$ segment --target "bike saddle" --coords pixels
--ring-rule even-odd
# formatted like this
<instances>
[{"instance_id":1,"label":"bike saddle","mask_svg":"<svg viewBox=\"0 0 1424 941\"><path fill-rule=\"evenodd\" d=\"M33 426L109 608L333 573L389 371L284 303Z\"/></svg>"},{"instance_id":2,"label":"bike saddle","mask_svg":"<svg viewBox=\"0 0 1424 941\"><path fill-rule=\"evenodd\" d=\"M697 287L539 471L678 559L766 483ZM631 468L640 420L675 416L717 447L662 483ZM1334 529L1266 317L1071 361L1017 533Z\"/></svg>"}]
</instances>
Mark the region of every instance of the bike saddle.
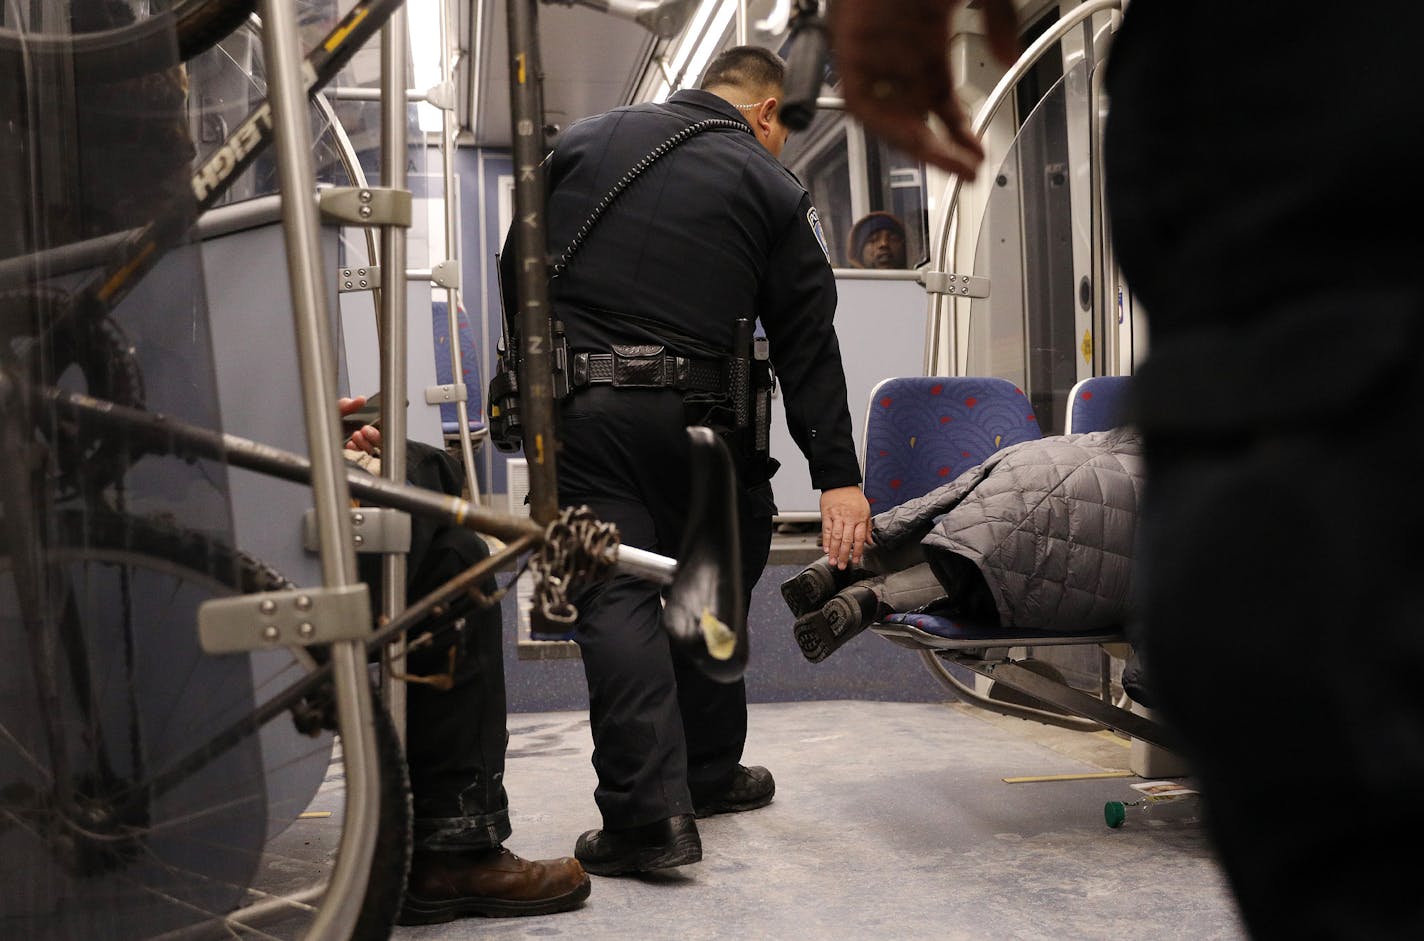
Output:
<instances>
[{"instance_id":1,"label":"bike saddle","mask_svg":"<svg viewBox=\"0 0 1424 941\"><path fill-rule=\"evenodd\" d=\"M667 593L663 621L675 646L688 656L697 668L714 680L727 683L738 681L747 669L748 653L735 477L730 454L715 433L704 427L689 427L691 476L690 509L678 558L677 574Z\"/></svg>"}]
</instances>

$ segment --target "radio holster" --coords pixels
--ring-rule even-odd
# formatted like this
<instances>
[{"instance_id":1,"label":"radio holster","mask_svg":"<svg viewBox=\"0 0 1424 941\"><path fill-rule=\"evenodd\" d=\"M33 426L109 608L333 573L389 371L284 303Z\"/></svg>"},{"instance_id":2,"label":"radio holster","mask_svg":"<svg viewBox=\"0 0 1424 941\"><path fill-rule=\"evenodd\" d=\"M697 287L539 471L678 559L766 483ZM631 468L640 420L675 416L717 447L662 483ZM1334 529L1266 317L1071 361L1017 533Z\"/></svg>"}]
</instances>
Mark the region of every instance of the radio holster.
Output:
<instances>
[{"instance_id":1,"label":"radio holster","mask_svg":"<svg viewBox=\"0 0 1424 941\"><path fill-rule=\"evenodd\" d=\"M766 337L753 337L753 321L740 318L736 324L732 350L726 361L727 382L724 392L714 397L690 394L685 399L689 424L704 424L722 437L733 456L741 483L748 488L764 483L772 477L778 465L769 455L772 394L775 386L775 376L769 358L769 349Z\"/></svg>"},{"instance_id":2,"label":"radio holster","mask_svg":"<svg viewBox=\"0 0 1424 941\"><path fill-rule=\"evenodd\" d=\"M520 382L521 368L519 335L511 330L507 344L503 339L496 348L495 373L490 382L488 395L489 439L500 452L510 453L519 451L523 442L523 425L520 415ZM563 323L555 319L552 324L553 337L551 361L554 397L559 400L569 393L569 358Z\"/></svg>"},{"instance_id":3,"label":"radio holster","mask_svg":"<svg viewBox=\"0 0 1424 941\"><path fill-rule=\"evenodd\" d=\"M495 373L490 382L488 396L489 439L498 451L509 453L517 452L522 445L523 430L520 414L517 358L506 349L502 341L496 348Z\"/></svg>"}]
</instances>

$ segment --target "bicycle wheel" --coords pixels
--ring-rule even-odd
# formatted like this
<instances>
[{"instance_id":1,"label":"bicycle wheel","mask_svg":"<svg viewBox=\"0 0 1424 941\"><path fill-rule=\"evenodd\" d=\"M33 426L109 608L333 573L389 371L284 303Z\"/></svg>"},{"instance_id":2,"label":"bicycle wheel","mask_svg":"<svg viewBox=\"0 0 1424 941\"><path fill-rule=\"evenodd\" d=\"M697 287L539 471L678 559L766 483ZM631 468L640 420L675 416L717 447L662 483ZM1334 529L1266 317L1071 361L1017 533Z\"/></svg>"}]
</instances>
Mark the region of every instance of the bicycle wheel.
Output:
<instances>
[{"instance_id":1,"label":"bicycle wheel","mask_svg":"<svg viewBox=\"0 0 1424 941\"><path fill-rule=\"evenodd\" d=\"M122 25L85 31L78 7L75 12L79 25L73 34L30 33L12 28L0 29L0 69L21 70L28 61L69 60L81 82L118 81L148 74L173 65L175 42L178 61L186 61L213 46L245 22L256 8L256 0L178 0L171 9ZM116 6L110 5L104 12L111 12Z\"/></svg>"},{"instance_id":2,"label":"bicycle wheel","mask_svg":"<svg viewBox=\"0 0 1424 941\"><path fill-rule=\"evenodd\" d=\"M217 922L261 899L267 906L263 931L302 933L320 891L288 901L294 879L312 883L310 858L273 852L290 825L311 803L312 793L273 784L294 769L316 766L319 778L331 762L331 737L297 737L285 711L200 768L156 789L149 785L163 772L305 673L304 667L257 665L246 657L207 657L196 647L196 605L217 594L286 588L285 578L256 560L204 535L133 517L68 511L53 516L44 563L42 624L25 623L19 612L19 588L9 556L0 566L0 856L8 861L0 875L0 907L8 937L130 941ZM380 834L355 939L386 939L398 911L409 854L409 794L402 755L389 717L376 710L377 756L381 763Z\"/></svg>"}]
</instances>

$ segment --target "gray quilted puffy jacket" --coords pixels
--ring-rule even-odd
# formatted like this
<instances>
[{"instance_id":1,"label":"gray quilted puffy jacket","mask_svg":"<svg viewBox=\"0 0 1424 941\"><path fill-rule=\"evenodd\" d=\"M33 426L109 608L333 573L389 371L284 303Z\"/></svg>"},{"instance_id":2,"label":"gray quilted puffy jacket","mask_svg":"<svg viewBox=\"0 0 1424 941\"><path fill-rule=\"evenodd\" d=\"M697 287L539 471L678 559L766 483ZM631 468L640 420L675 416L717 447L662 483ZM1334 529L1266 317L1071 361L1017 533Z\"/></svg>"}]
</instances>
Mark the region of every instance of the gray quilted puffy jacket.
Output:
<instances>
[{"instance_id":1,"label":"gray quilted puffy jacket","mask_svg":"<svg viewBox=\"0 0 1424 941\"><path fill-rule=\"evenodd\" d=\"M1008 446L946 485L874 517L874 536L878 545L890 547L916 538L928 553L952 552L975 562L991 589L1003 626L1086 631L1124 625L1127 616L1136 525L1140 510L1144 479L1140 437L1129 428L1053 437Z\"/></svg>"}]
</instances>

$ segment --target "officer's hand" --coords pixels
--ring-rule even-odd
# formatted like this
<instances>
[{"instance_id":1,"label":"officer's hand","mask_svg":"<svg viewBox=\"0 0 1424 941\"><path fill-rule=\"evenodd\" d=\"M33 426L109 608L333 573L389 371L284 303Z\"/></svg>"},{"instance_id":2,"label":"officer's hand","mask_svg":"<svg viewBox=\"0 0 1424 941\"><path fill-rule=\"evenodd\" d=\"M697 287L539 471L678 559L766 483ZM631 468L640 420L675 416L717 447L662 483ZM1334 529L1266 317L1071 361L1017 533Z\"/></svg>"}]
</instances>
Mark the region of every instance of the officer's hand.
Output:
<instances>
[{"instance_id":1,"label":"officer's hand","mask_svg":"<svg viewBox=\"0 0 1424 941\"><path fill-rule=\"evenodd\" d=\"M378 456L380 451L381 437L379 430L370 425L365 425L351 434L343 446L348 449L359 451ZM339 413L342 417L352 414L364 406L367 400L365 397L360 396L353 398L338 398Z\"/></svg>"},{"instance_id":2,"label":"officer's hand","mask_svg":"<svg viewBox=\"0 0 1424 941\"><path fill-rule=\"evenodd\" d=\"M849 564L859 565L862 560L864 546L870 543L870 505L858 486L849 486L823 491L820 500L822 523L822 544L828 560L842 570Z\"/></svg>"}]
</instances>

